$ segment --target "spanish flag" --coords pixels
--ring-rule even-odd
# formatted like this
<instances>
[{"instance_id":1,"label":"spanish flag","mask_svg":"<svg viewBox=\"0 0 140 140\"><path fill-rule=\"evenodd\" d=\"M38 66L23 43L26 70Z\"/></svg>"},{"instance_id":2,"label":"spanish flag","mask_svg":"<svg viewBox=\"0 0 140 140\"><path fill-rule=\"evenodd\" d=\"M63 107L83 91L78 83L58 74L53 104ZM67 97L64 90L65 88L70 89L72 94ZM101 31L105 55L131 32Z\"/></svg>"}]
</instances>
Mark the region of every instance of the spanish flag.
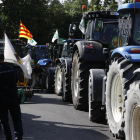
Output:
<instances>
[{"instance_id":1,"label":"spanish flag","mask_svg":"<svg viewBox=\"0 0 140 140\"><path fill-rule=\"evenodd\" d=\"M20 21L20 26L19 37L27 38L27 39L31 40L33 37L29 30L25 27L23 23Z\"/></svg>"}]
</instances>

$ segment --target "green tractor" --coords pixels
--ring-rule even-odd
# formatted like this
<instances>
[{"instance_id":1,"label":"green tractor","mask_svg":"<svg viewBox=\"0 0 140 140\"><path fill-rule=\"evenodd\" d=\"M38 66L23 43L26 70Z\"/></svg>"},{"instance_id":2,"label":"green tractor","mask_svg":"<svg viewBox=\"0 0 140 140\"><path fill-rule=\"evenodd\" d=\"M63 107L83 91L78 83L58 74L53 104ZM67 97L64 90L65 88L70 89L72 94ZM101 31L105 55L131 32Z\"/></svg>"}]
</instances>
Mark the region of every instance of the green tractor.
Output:
<instances>
[{"instance_id":1,"label":"green tractor","mask_svg":"<svg viewBox=\"0 0 140 140\"><path fill-rule=\"evenodd\" d=\"M27 99L27 98L31 99L33 95L33 91L31 87L31 80L27 79L24 78L24 75L22 69L16 64L12 63L9 61L10 62L5 62L12 66L15 70L17 74L18 83L17 84L19 97L21 101L19 102L24 103ZM10 41L19 57L23 58L24 56L25 58L26 54L24 50L25 50L26 44L26 43L20 40L16 39L10 39ZM2 39L0 39L0 52L4 54L4 45L5 41Z\"/></svg>"}]
</instances>

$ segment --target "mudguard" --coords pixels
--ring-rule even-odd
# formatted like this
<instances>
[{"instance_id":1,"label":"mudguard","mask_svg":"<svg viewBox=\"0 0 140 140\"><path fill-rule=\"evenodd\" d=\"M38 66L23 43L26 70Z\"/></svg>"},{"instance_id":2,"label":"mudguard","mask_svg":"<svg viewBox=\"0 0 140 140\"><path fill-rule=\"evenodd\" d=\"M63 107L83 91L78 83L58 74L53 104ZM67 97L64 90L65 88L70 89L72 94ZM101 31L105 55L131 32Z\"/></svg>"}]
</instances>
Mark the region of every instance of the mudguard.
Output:
<instances>
[{"instance_id":1,"label":"mudguard","mask_svg":"<svg viewBox=\"0 0 140 140\"><path fill-rule=\"evenodd\" d=\"M123 46L125 47L120 47L115 49L112 54L111 57L111 58L115 58L113 57L116 56L118 54L122 55L123 57L129 61L134 62L140 62L140 53L131 53L130 50L132 48L140 48L140 46Z\"/></svg>"},{"instance_id":2,"label":"mudguard","mask_svg":"<svg viewBox=\"0 0 140 140\"><path fill-rule=\"evenodd\" d=\"M105 75L105 71L102 69L90 69L91 81L93 86L92 87L92 101L102 101L102 91L103 79Z\"/></svg>"},{"instance_id":3,"label":"mudguard","mask_svg":"<svg viewBox=\"0 0 140 140\"><path fill-rule=\"evenodd\" d=\"M105 61L107 59L106 54L103 53L103 47L101 43L93 41L79 41L75 43L74 46L74 50L75 50L77 46L77 48L79 52L80 57L82 60L89 61ZM92 44L94 48L95 49L89 49L85 47L86 43L88 44Z\"/></svg>"},{"instance_id":4,"label":"mudguard","mask_svg":"<svg viewBox=\"0 0 140 140\"><path fill-rule=\"evenodd\" d=\"M38 64L39 62L40 66L44 66L48 64L50 62L52 62L52 60L48 59L41 59L37 62Z\"/></svg>"}]
</instances>

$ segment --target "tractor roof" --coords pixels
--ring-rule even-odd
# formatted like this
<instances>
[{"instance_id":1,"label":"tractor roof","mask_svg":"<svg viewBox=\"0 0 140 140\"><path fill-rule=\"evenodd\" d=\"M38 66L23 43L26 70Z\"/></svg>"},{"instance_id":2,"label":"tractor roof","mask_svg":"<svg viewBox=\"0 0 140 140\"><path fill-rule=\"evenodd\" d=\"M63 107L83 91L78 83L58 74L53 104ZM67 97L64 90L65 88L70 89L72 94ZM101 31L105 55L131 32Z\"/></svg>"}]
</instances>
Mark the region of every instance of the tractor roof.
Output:
<instances>
[{"instance_id":1,"label":"tractor roof","mask_svg":"<svg viewBox=\"0 0 140 140\"><path fill-rule=\"evenodd\" d=\"M140 10L140 3L125 3L127 4L122 4L122 5L118 7L117 12L120 13L126 12L132 10L134 10L134 6L136 10Z\"/></svg>"},{"instance_id":2,"label":"tractor roof","mask_svg":"<svg viewBox=\"0 0 140 140\"><path fill-rule=\"evenodd\" d=\"M45 45L37 45L34 47L38 47L41 48L39 47L43 48L47 48L49 46Z\"/></svg>"},{"instance_id":3,"label":"tractor roof","mask_svg":"<svg viewBox=\"0 0 140 140\"><path fill-rule=\"evenodd\" d=\"M63 42L67 42L76 41L83 40L81 39L66 39L68 40L63 40Z\"/></svg>"},{"instance_id":4,"label":"tractor roof","mask_svg":"<svg viewBox=\"0 0 140 140\"><path fill-rule=\"evenodd\" d=\"M91 19L100 18L106 18L113 19L117 19L116 12L117 11L91 11L86 13L82 16L85 18Z\"/></svg>"}]
</instances>

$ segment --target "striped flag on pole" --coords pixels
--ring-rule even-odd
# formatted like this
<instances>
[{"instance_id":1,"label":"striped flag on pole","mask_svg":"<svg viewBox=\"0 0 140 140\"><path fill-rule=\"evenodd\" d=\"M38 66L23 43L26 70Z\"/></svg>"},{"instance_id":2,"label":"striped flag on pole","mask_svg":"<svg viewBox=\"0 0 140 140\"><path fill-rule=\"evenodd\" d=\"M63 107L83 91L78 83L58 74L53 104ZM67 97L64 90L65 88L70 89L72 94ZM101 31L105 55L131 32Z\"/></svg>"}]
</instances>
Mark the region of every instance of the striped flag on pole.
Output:
<instances>
[{"instance_id":1,"label":"striped flag on pole","mask_svg":"<svg viewBox=\"0 0 140 140\"><path fill-rule=\"evenodd\" d=\"M19 37L27 38L27 39L31 40L33 37L29 30L25 27L23 23L20 21L20 26Z\"/></svg>"}]
</instances>

